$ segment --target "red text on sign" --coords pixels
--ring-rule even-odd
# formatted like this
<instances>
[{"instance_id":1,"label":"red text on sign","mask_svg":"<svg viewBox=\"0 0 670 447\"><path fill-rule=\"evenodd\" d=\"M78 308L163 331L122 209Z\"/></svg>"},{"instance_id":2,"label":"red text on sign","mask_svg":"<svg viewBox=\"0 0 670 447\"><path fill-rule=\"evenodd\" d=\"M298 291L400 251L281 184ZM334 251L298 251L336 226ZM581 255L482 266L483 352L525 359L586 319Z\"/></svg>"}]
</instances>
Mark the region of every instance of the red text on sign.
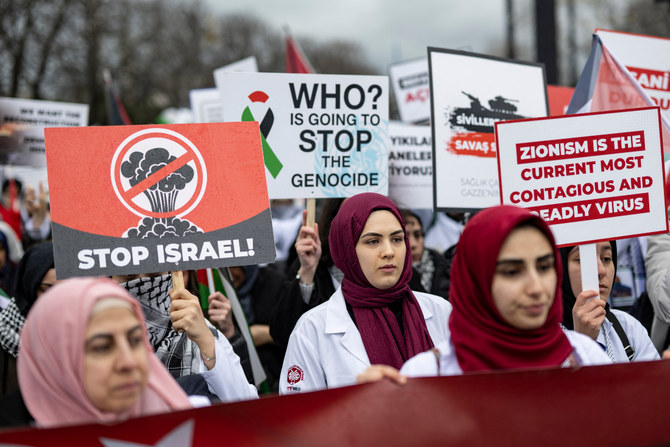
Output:
<instances>
[{"instance_id":1,"label":"red text on sign","mask_svg":"<svg viewBox=\"0 0 670 447\"><path fill-rule=\"evenodd\" d=\"M594 136L520 143L516 144L517 163L519 164L568 159L599 155L604 156L619 153L645 150L644 137L644 131L634 131L621 133L598 135Z\"/></svg>"}]
</instances>

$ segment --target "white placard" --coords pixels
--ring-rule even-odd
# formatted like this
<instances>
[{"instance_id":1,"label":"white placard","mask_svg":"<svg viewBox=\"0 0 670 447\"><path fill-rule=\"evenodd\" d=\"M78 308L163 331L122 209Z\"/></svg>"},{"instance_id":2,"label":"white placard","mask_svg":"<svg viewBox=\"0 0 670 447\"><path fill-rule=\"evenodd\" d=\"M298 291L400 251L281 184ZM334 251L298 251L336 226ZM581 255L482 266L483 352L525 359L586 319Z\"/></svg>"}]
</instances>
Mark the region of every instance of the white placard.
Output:
<instances>
[{"instance_id":1,"label":"white placard","mask_svg":"<svg viewBox=\"0 0 670 447\"><path fill-rule=\"evenodd\" d=\"M17 165L41 168L46 168L44 137L44 129L48 127L78 127L88 125L88 118L89 106L85 104L11 98L0 98L0 165Z\"/></svg>"},{"instance_id":2,"label":"white placard","mask_svg":"<svg viewBox=\"0 0 670 447\"><path fill-rule=\"evenodd\" d=\"M427 58L422 58L390 65L388 71L397 106L401 121L408 123L416 123L430 120L430 87Z\"/></svg>"},{"instance_id":3,"label":"white placard","mask_svg":"<svg viewBox=\"0 0 670 447\"><path fill-rule=\"evenodd\" d=\"M204 123L223 122L223 114L221 104L220 94L216 88L212 88L208 89L197 89L189 91L190 104L193 121L195 123Z\"/></svg>"},{"instance_id":4,"label":"white placard","mask_svg":"<svg viewBox=\"0 0 670 447\"><path fill-rule=\"evenodd\" d=\"M503 59L457 51L428 48L431 85L431 124L433 128L434 175L434 201L436 210L453 211L473 211L499 204L499 195L494 128L495 123L501 121L547 116L548 109L543 65Z\"/></svg>"},{"instance_id":5,"label":"white placard","mask_svg":"<svg viewBox=\"0 0 670 447\"><path fill-rule=\"evenodd\" d=\"M223 74L231 72L258 72L258 68L257 61L254 55L246 58L216 69L214 72L215 84L218 80Z\"/></svg>"},{"instance_id":6,"label":"white placard","mask_svg":"<svg viewBox=\"0 0 670 447\"><path fill-rule=\"evenodd\" d=\"M392 121L389 125L390 148L389 153L389 197L402 208L425 209L432 209L433 204L432 177L432 155L431 132L430 126L420 126L401 123Z\"/></svg>"},{"instance_id":7,"label":"white placard","mask_svg":"<svg viewBox=\"0 0 670 447\"><path fill-rule=\"evenodd\" d=\"M660 112L657 107L622 111L585 114L496 124L496 132L502 203L511 204L527 208L541 216L552 228L558 245L572 245L659 233L668 231L667 213L664 202L663 160L660 132Z\"/></svg>"},{"instance_id":8,"label":"white placard","mask_svg":"<svg viewBox=\"0 0 670 447\"><path fill-rule=\"evenodd\" d=\"M652 36L597 29L596 33L601 39L603 43L610 51L629 71L655 103L660 106L666 118L670 120L670 39Z\"/></svg>"},{"instance_id":9,"label":"white placard","mask_svg":"<svg viewBox=\"0 0 670 447\"><path fill-rule=\"evenodd\" d=\"M224 121L258 121L260 125L269 195L271 199L329 198L348 197L361 192L376 192L384 195L388 194L388 78L384 76L363 76L261 73L226 73L217 84L224 102Z\"/></svg>"}]
</instances>

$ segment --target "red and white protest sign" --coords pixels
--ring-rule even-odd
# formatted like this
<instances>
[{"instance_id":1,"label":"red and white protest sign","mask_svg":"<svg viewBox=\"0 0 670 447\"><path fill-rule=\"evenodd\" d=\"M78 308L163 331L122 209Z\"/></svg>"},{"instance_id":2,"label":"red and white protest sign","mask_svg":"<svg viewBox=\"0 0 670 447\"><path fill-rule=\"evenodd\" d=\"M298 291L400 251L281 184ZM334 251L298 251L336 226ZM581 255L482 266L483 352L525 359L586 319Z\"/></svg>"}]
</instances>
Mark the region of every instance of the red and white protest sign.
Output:
<instances>
[{"instance_id":1,"label":"red and white protest sign","mask_svg":"<svg viewBox=\"0 0 670 447\"><path fill-rule=\"evenodd\" d=\"M607 47L627 69L657 106L658 105L666 116L670 120L670 39L661 37L628 33L601 29L596 29L596 33ZM627 92L621 92L611 91L610 96L610 101L625 106L632 107L632 101Z\"/></svg>"},{"instance_id":2,"label":"red and white protest sign","mask_svg":"<svg viewBox=\"0 0 670 447\"><path fill-rule=\"evenodd\" d=\"M56 272L60 277L158 272L274 262L275 252L258 123L250 122L148 126L117 126L74 128L50 128L45 130Z\"/></svg>"},{"instance_id":3,"label":"red and white protest sign","mask_svg":"<svg viewBox=\"0 0 670 447\"><path fill-rule=\"evenodd\" d=\"M388 69L390 80L401 121L408 123L416 123L430 120L430 83L427 58L421 58L390 65Z\"/></svg>"},{"instance_id":4,"label":"red and white protest sign","mask_svg":"<svg viewBox=\"0 0 670 447\"><path fill-rule=\"evenodd\" d=\"M501 202L527 208L541 216L550 225L559 245L568 245L659 233L668 231L668 222L664 199L663 161L660 130L660 111L657 107L622 111L597 113L496 123Z\"/></svg>"}]
</instances>

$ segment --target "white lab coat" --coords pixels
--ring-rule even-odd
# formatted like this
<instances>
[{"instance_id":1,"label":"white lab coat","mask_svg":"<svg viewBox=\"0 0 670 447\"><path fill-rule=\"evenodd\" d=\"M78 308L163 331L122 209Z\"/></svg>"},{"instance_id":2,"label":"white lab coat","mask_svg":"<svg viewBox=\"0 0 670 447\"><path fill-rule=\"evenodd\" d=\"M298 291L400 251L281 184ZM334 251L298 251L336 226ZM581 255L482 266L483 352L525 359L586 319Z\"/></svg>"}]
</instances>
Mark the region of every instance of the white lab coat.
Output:
<instances>
[{"instance_id":1,"label":"white lab coat","mask_svg":"<svg viewBox=\"0 0 670 447\"><path fill-rule=\"evenodd\" d=\"M305 313L298 321L290 337L280 376L279 390L280 394L318 390L355 384L357 375L363 372L370 364L361 336L348 312L342 291L339 287L328 301ZM427 293L413 292L420 306L430 335L435 345L449 339L448 319L452 308L450 303L443 298Z\"/></svg>"},{"instance_id":2,"label":"white lab coat","mask_svg":"<svg viewBox=\"0 0 670 447\"><path fill-rule=\"evenodd\" d=\"M196 345L196 349L195 361L199 367L193 369L194 372L198 370L206 382L210 391L219 397L222 402L232 402L244 400L257 399L259 395L256 387L248 382L241 365L240 360L229 342L223 334L219 332L218 337L215 341L215 348L216 362L213 369L208 370Z\"/></svg>"},{"instance_id":3,"label":"white lab coat","mask_svg":"<svg viewBox=\"0 0 670 447\"><path fill-rule=\"evenodd\" d=\"M459 375L463 373L457 359L453 344L449 341L436 346L440 356L438 372L438 362L434 352L427 352L416 355L407 361L401 368L400 373L409 377L425 377ZM595 341L584 335L570 330L565 329L564 331L574 349L575 356L580 365L584 366L609 364L612 362L599 345ZM562 366L570 366L566 364Z\"/></svg>"},{"instance_id":4,"label":"white lab coat","mask_svg":"<svg viewBox=\"0 0 670 447\"><path fill-rule=\"evenodd\" d=\"M660 359L659 353L654 346L644 326L633 316L623 311L615 309L611 309L613 314L616 316L621 325L624 332L628 338L631 345L635 352L632 361L647 361ZM606 331L612 342L612 349L615 363L625 363L629 361L622 342L615 330L613 325L609 320L605 319L602 325L596 341L606 347L606 339L604 333Z\"/></svg>"}]
</instances>

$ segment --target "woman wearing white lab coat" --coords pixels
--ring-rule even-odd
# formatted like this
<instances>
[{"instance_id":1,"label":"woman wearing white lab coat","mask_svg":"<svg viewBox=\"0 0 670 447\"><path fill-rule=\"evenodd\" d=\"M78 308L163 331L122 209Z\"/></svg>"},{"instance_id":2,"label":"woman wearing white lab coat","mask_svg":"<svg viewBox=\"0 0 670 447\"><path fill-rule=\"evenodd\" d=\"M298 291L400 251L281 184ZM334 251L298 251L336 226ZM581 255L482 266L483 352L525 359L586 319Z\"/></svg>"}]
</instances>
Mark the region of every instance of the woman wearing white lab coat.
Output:
<instances>
[{"instance_id":1,"label":"woman wearing white lab coat","mask_svg":"<svg viewBox=\"0 0 670 447\"><path fill-rule=\"evenodd\" d=\"M372 364L385 364L398 368L409 358L449 338L447 322L452 306L439 296L410 291L411 265L410 247L400 209L389 199L376 193L364 193L353 197L344 202L332 223L329 238L331 253L336 266L345 273L342 284L329 300L306 313L301 317L291 335L280 377L280 394L307 391L356 384L356 376Z\"/></svg>"}]
</instances>

